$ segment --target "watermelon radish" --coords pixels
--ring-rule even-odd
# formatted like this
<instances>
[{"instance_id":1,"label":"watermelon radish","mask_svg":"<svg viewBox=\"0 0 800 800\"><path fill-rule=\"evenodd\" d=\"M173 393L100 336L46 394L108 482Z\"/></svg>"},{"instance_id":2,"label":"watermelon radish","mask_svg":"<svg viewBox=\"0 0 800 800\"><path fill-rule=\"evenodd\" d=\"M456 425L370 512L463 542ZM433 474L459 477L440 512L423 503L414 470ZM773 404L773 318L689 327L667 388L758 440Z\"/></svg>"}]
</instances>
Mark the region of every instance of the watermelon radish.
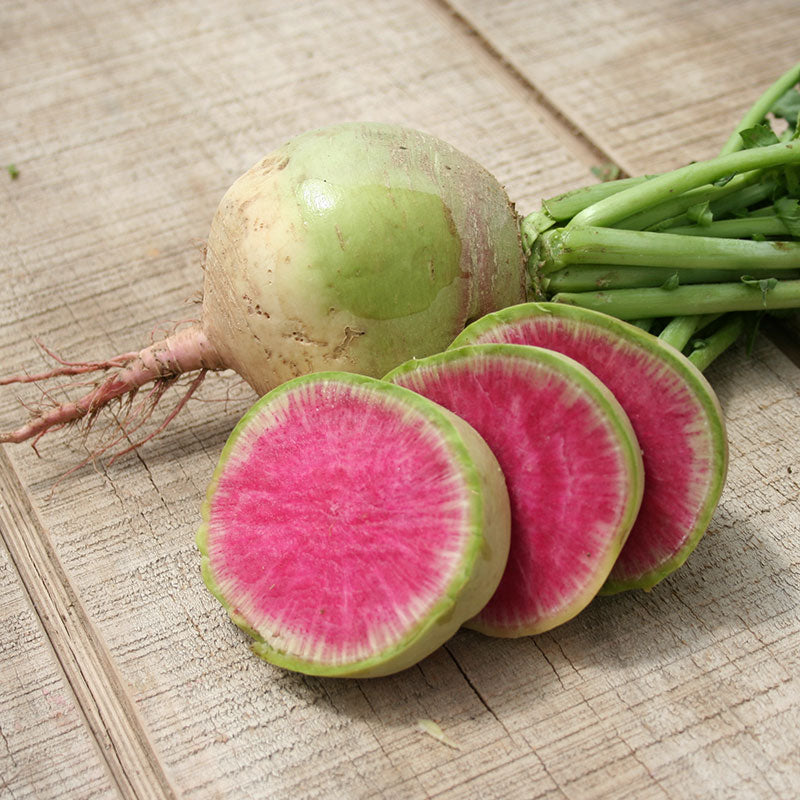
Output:
<instances>
[{"instance_id":1,"label":"watermelon radish","mask_svg":"<svg viewBox=\"0 0 800 800\"><path fill-rule=\"evenodd\" d=\"M639 448L627 416L609 391L585 368L563 355L539 348L500 344L465 347L401 365L385 378L414 390L462 416L480 433L496 455L506 477L512 509L511 547L507 567L497 591L482 611L467 626L495 636L522 636L545 631L571 618L590 602L605 580L636 517L642 495L643 473Z\"/></svg>"},{"instance_id":2,"label":"watermelon radish","mask_svg":"<svg viewBox=\"0 0 800 800\"><path fill-rule=\"evenodd\" d=\"M88 392L82 377L73 388L83 395L54 408L48 404L17 430L0 433L0 443L34 440L52 428L95 418L100 408L153 382L156 388L126 416L119 442L146 420L166 387L180 376L196 373L185 398L194 392L208 370L234 369L259 395L296 376L322 370L340 370L378 377L401 362L443 350L471 318L525 300L527 279L516 211L499 182L471 158L433 136L392 124L344 123L304 133L258 162L228 188L214 216L205 249L202 319L143 349L88 363L58 363L54 369L36 376L18 375L0 379L0 383L37 382L61 376L108 371Z\"/></svg>"},{"instance_id":3,"label":"watermelon radish","mask_svg":"<svg viewBox=\"0 0 800 800\"><path fill-rule=\"evenodd\" d=\"M642 449L646 479L642 507L630 536L601 593L608 594L635 588L649 589L680 566L695 547L705 531L722 492L727 466L727 441L722 414L716 395L702 374L674 348L634 326L601 313L572 306L550 303L513 306L485 317L468 327L454 342L452 347L489 342L502 342L541 346L568 355L586 366L611 390L628 414Z\"/></svg>"},{"instance_id":4,"label":"watermelon radish","mask_svg":"<svg viewBox=\"0 0 800 800\"><path fill-rule=\"evenodd\" d=\"M463 420L405 388L354 374L326 372L291 380L261 398L237 425L224 448L207 493L197 542L202 555L204 579L237 624L254 638L253 651L271 663L308 674L363 677L389 674L414 664L442 644L492 597L504 569L509 549L510 509L503 475L488 445Z\"/></svg>"}]
</instances>

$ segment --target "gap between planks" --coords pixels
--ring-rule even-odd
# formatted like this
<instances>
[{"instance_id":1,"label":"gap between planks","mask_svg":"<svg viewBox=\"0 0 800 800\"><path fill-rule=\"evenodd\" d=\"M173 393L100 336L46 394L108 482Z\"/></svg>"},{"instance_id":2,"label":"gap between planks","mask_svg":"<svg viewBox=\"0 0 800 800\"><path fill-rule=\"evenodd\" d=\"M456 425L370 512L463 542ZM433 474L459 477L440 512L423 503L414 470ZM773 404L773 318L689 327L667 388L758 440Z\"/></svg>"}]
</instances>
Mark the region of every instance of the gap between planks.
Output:
<instances>
[{"instance_id":1,"label":"gap between planks","mask_svg":"<svg viewBox=\"0 0 800 800\"><path fill-rule=\"evenodd\" d=\"M601 147L564 111L539 87L527 76L485 35L473 26L470 20L447 0L428 0L432 9L449 24L452 29L465 40L471 42L476 55L489 65L498 79L510 92L528 106L543 125L575 159L586 165L587 169L612 164L619 169L619 177L629 177L629 172L625 165L613 157Z\"/></svg>"},{"instance_id":2,"label":"gap between planks","mask_svg":"<svg viewBox=\"0 0 800 800\"><path fill-rule=\"evenodd\" d=\"M0 533L21 582L81 713L120 796L128 800L177 800L178 794L172 785L149 739L144 725L104 642L92 623L52 545L49 535L25 491L4 448L0 445Z\"/></svg>"}]
</instances>

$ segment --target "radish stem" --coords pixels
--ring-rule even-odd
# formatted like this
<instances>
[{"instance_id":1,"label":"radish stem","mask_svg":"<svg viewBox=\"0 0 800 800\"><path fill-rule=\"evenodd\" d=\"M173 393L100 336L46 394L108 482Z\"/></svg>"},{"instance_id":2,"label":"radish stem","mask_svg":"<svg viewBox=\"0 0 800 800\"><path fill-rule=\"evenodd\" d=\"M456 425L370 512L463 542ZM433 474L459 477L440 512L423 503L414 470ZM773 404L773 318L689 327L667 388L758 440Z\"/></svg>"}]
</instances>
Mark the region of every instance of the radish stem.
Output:
<instances>
[{"instance_id":1,"label":"radish stem","mask_svg":"<svg viewBox=\"0 0 800 800\"><path fill-rule=\"evenodd\" d=\"M800 268L800 242L760 242L736 239L720 239L712 237L685 236L661 232L635 231L598 227L567 227L544 232L537 242L538 261L544 275L571 264L615 265L672 268L691 268L751 270L787 270Z\"/></svg>"},{"instance_id":2,"label":"radish stem","mask_svg":"<svg viewBox=\"0 0 800 800\"><path fill-rule=\"evenodd\" d=\"M735 174L760 169L800 162L800 141L786 142L735 152L706 161L697 162L655 177L604 199L585 209L572 218L567 227L592 226L611 226L643 209L651 207L676 195Z\"/></svg>"},{"instance_id":3,"label":"radish stem","mask_svg":"<svg viewBox=\"0 0 800 800\"><path fill-rule=\"evenodd\" d=\"M631 178L625 178L582 187L546 200L542 202L542 207L553 220L558 221L569 220L581 211L603 199L640 184L649 179L650 175Z\"/></svg>"},{"instance_id":4,"label":"radish stem","mask_svg":"<svg viewBox=\"0 0 800 800\"><path fill-rule=\"evenodd\" d=\"M680 226L667 229L666 233L678 235L735 238L745 238L757 236L791 236L790 230L784 221L777 216L773 215L765 216L756 215L747 217L721 220L712 222L708 225L694 225Z\"/></svg>"},{"instance_id":5,"label":"radish stem","mask_svg":"<svg viewBox=\"0 0 800 800\"><path fill-rule=\"evenodd\" d=\"M761 122L778 100L790 89L800 81L800 63L793 66L777 79L757 100L744 116L721 150L720 155L725 155L740 150L744 145L740 132Z\"/></svg>"},{"instance_id":6,"label":"radish stem","mask_svg":"<svg viewBox=\"0 0 800 800\"><path fill-rule=\"evenodd\" d=\"M687 345L693 335L700 329L714 319L717 315L703 315L698 314L674 317L664 328L659 335L658 338L674 347L680 351Z\"/></svg>"},{"instance_id":7,"label":"radish stem","mask_svg":"<svg viewBox=\"0 0 800 800\"><path fill-rule=\"evenodd\" d=\"M749 172L739 174L722 186L711 184L698 187L638 212L618 222L613 226L630 230L662 229L664 225L682 224L691 221L687 211L693 207L708 203L710 211L715 218L725 213L749 206L770 196L779 183L766 175L762 170L753 170Z\"/></svg>"},{"instance_id":8,"label":"radish stem","mask_svg":"<svg viewBox=\"0 0 800 800\"><path fill-rule=\"evenodd\" d=\"M563 268L546 276L542 281L545 292L552 294L563 292L582 292L609 289L661 287L675 276L679 285L705 283L737 282L746 274L741 270L717 269L672 269L661 267L611 266L578 265ZM747 276L766 279L775 276L774 270L747 270ZM800 279L800 269L781 272L783 279Z\"/></svg>"},{"instance_id":9,"label":"radish stem","mask_svg":"<svg viewBox=\"0 0 800 800\"><path fill-rule=\"evenodd\" d=\"M653 326L656 321L652 318L642 318L638 319L629 320L630 323L644 331L649 332Z\"/></svg>"},{"instance_id":10,"label":"radish stem","mask_svg":"<svg viewBox=\"0 0 800 800\"><path fill-rule=\"evenodd\" d=\"M554 302L560 302L604 312L622 319L636 319L644 316L659 317L714 313L723 313L729 311L758 311L800 307L800 280L775 281L775 286L765 286L763 281L750 286L744 283L704 284L682 286L669 290L660 288L622 289L595 292L559 293L552 298Z\"/></svg>"},{"instance_id":11,"label":"radish stem","mask_svg":"<svg viewBox=\"0 0 800 800\"><path fill-rule=\"evenodd\" d=\"M744 329L744 320L742 315L733 315L716 331L706 338L695 342L695 348L687 358L699 369L703 371L720 355L738 339Z\"/></svg>"}]
</instances>

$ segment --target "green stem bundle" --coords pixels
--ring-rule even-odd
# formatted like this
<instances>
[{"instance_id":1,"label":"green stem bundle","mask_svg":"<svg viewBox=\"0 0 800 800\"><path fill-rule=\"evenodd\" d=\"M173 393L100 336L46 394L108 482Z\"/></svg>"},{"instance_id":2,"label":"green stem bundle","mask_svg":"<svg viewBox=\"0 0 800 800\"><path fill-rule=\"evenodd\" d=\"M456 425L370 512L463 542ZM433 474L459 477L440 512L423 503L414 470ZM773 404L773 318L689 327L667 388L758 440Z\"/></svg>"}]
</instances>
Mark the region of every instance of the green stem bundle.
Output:
<instances>
[{"instance_id":1,"label":"green stem bundle","mask_svg":"<svg viewBox=\"0 0 800 800\"><path fill-rule=\"evenodd\" d=\"M523 219L521 227L536 298L584 306L632 321L657 333L703 369L744 331L746 314L759 314L777 309L800 308L800 92L795 88L800 80L799 63L770 86L745 115L715 159L693 163L667 173L630 178L585 187L544 201L541 210ZM778 136L768 125L773 114L787 122ZM699 329L711 331L705 339L694 338Z\"/></svg>"},{"instance_id":2,"label":"green stem bundle","mask_svg":"<svg viewBox=\"0 0 800 800\"><path fill-rule=\"evenodd\" d=\"M735 152L702 162L696 162L637 184L624 191L610 196L581 211L569 221L568 226L610 226L644 209L666 201L677 195L735 174L790 164L800 163L800 142L778 142L772 145Z\"/></svg>"},{"instance_id":3,"label":"green stem bundle","mask_svg":"<svg viewBox=\"0 0 800 800\"><path fill-rule=\"evenodd\" d=\"M667 317L735 311L763 311L800 308L800 280L778 281L770 288L741 283L702 284L679 286L671 290L659 288L622 289L595 292L559 293L553 296L551 300L605 312L616 317L627 320L645 317Z\"/></svg>"},{"instance_id":4,"label":"green stem bundle","mask_svg":"<svg viewBox=\"0 0 800 800\"><path fill-rule=\"evenodd\" d=\"M780 272L784 270L800 269L800 242L783 240L779 241L756 241L740 239L625 230L592 226L568 227L543 232L539 240L538 256L543 274L571 265L579 264L653 267L683 269L693 268L739 270L743 273L756 269Z\"/></svg>"}]
</instances>

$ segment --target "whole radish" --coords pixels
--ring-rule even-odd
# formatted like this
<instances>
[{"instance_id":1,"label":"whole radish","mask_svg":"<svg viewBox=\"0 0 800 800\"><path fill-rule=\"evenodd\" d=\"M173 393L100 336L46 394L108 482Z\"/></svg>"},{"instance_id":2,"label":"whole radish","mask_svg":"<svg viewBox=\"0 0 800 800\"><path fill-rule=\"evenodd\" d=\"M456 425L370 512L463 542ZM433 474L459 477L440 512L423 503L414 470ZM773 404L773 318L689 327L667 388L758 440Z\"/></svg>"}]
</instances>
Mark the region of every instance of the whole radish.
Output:
<instances>
[{"instance_id":1,"label":"whole radish","mask_svg":"<svg viewBox=\"0 0 800 800\"><path fill-rule=\"evenodd\" d=\"M199 371L191 393L207 370L234 369L261 395L292 377L321 370L337 370L379 377L408 358L426 356L445 349L470 320L525 299L526 279L517 215L501 185L476 162L442 141L418 131L385 124L348 123L300 135L250 168L225 194L214 217L207 242L201 321L143 350L92 363L64 363L46 374L5 379L6 383L110 369L111 373L78 400L42 412L16 431L0 434L0 442L20 442L96 413L102 406L151 382L167 384L183 373Z\"/></svg>"}]
</instances>

